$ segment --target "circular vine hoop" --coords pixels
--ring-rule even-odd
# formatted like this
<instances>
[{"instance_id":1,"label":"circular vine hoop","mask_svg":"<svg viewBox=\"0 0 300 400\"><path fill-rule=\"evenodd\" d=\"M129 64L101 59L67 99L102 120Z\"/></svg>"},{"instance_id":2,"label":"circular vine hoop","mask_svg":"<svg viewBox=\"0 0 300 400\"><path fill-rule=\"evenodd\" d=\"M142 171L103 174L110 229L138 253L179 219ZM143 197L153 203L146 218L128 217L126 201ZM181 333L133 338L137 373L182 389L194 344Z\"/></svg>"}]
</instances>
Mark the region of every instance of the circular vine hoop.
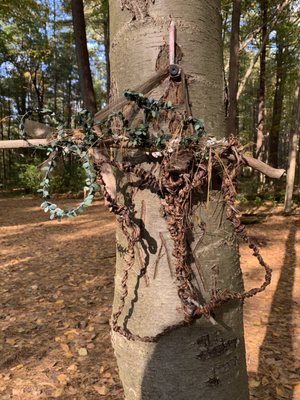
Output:
<instances>
[{"instance_id":1,"label":"circular vine hoop","mask_svg":"<svg viewBox=\"0 0 300 400\"><path fill-rule=\"evenodd\" d=\"M90 114L84 109L80 114L80 121L84 129L84 140L79 145L73 141L66 135L64 125L55 118L53 112L47 109L38 110L28 111L21 119L19 125L20 137L30 145L25 128L25 120L34 113L45 116L46 115L50 117L52 123L56 125L57 134L57 138L51 141L47 146L48 164L45 168L45 174L38 191L42 196L43 202L41 205L45 212L50 212L50 219L61 219L65 217L75 217L79 213L83 212L85 208L91 204L97 191L100 189L96 181L96 174L94 170L93 161L88 152L88 148L91 147L94 137L92 130L92 119ZM50 191L51 173L56 165L56 160L59 156L65 154L73 154L82 161L82 166L85 172L86 178L85 182L87 191L87 195L80 204L68 210L64 210L50 201ZM45 150L45 147L41 146L40 148ZM36 148L37 146L32 146Z\"/></svg>"},{"instance_id":2,"label":"circular vine hoop","mask_svg":"<svg viewBox=\"0 0 300 400\"><path fill-rule=\"evenodd\" d=\"M41 188L37 191L42 194L42 198L44 201L41 205L45 212L50 212L50 219L61 219L65 217L76 217L79 213L83 212L85 208L91 204L97 191L100 189L96 181L96 175L94 171L92 158L89 156L88 152L80 149L79 146L72 145L73 148L65 147L61 149L57 148L51 152L52 156L48 164L44 178L41 184ZM86 187L88 190L87 195L80 204L68 210L64 210L50 201L49 189L51 180L50 175L55 167L56 163L55 161L59 154L60 153L72 153L79 157L83 161L82 165L86 175Z\"/></svg>"}]
</instances>

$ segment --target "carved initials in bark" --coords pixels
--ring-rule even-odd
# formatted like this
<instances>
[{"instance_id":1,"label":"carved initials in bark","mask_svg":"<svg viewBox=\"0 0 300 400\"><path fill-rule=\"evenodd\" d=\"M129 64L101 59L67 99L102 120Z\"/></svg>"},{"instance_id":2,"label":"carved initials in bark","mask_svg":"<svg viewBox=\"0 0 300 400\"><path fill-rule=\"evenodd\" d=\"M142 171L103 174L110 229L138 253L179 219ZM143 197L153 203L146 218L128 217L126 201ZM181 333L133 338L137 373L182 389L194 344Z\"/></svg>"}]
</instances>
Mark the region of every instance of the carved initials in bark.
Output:
<instances>
[{"instance_id":1,"label":"carved initials in bark","mask_svg":"<svg viewBox=\"0 0 300 400\"><path fill-rule=\"evenodd\" d=\"M150 2L155 3L155 0L120 0L121 4L121 7L122 11L125 7L132 13L133 17L133 20L144 20L148 15L149 17L148 10L148 9Z\"/></svg>"}]
</instances>

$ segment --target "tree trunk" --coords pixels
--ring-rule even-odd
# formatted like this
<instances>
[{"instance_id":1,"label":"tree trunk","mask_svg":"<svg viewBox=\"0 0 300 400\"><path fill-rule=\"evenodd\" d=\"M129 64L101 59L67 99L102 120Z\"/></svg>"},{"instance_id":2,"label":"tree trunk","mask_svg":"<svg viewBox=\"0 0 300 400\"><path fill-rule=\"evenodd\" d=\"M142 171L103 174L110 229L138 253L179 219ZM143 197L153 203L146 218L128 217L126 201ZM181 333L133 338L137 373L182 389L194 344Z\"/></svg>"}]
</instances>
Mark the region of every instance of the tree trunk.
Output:
<instances>
[{"instance_id":1,"label":"tree trunk","mask_svg":"<svg viewBox=\"0 0 300 400\"><path fill-rule=\"evenodd\" d=\"M278 45L277 56L277 63L276 82L274 98L273 109L272 123L270 133L269 158L269 163L275 168L279 167L278 166L279 139L281 124L282 114L284 93L284 89L286 77L286 72L284 62L284 55L282 43L280 38L278 38L277 45Z\"/></svg>"},{"instance_id":2,"label":"tree trunk","mask_svg":"<svg viewBox=\"0 0 300 400\"><path fill-rule=\"evenodd\" d=\"M122 12L119 1L110 0L111 62L111 92L113 101L126 89L135 87L144 82L155 73L155 66L163 49L167 48L166 43L171 16L178 28L176 41L183 54L181 65L188 78L189 93L194 117L202 117L208 133L220 137L225 137L225 127L223 101L222 49L220 6L219 0L193 0L186 2L175 0L150 1L146 0L125 0L121 2L125 7ZM203 318L189 326L175 329L160 338L157 343L143 342L139 340L132 341L113 330L112 339L126 400L155 400L159 399L186 400L248 400L248 394L242 317L242 303L232 302L216 311L214 316L215 324ZM170 237L166 221L162 214L160 198L147 189L137 190L139 183L134 181L130 175L117 176L118 199L123 199L130 206L128 192L134 191L134 217L142 232L142 241L136 245L137 258L133 270L129 271L128 290L125 307L119 319L119 324L142 336L154 336L170 326L182 322L183 314L174 275L173 242ZM199 298L207 301L215 288L239 290L243 287L239 261L237 242L230 223L226 218L224 203L219 193L215 193L208 205L198 198L192 199L193 213L189 243L192 253L191 262L199 290ZM117 229L117 257L115 283L114 314L119 309L123 275L127 265L123 254L128 250L124 234ZM159 98L165 93L166 81L151 93L151 97ZM200 229L203 223L206 227L205 235Z\"/></svg>"},{"instance_id":3,"label":"tree trunk","mask_svg":"<svg viewBox=\"0 0 300 400\"><path fill-rule=\"evenodd\" d=\"M229 75L228 83L229 97L229 102L227 122L227 135L231 134L238 135L239 128L238 119L238 112L237 95L238 87L239 65L239 56L240 34L240 27L241 5L241 0L233 0L232 23L231 29L230 48Z\"/></svg>"},{"instance_id":4,"label":"tree trunk","mask_svg":"<svg viewBox=\"0 0 300 400\"><path fill-rule=\"evenodd\" d=\"M264 130L264 124L265 102L265 96L266 74L266 49L268 30L267 32L268 12L268 1L260 1L260 5L262 16L262 40L263 46L260 57L260 69L259 84L258 107L258 120L257 127L256 146L255 157L261 160L262 158L262 153Z\"/></svg>"},{"instance_id":5,"label":"tree trunk","mask_svg":"<svg viewBox=\"0 0 300 400\"><path fill-rule=\"evenodd\" d=\"M109 21L109 5L107 5L107 12L104 16L103 24L104 36L105 59L106 71L106 84L107 82L106 89L106 95L107 103L109 103L110 93L110 59L109 54L110 42Z\"/></svg>"},{"instance_id":6,"label":"tree trunk","mask_svg":"<svg viewBox=\"0 0 300 400\"><path fill-rule=\"evenodd\" d=\"M12 101L8 100L7 105L8 106L7 113L7 139L10 140L11 140L11 102ZM9 184L11 180L11 174L12 160L12 156L10 148L8 151L8 170Z\"/></svg>"},{"instance_id":7,"label":"tree trunk","mask_svg":"<svg viewBox=\"0 0 300 400\"><path fill-rule=\"evenodd\" d=\"M262 50L265 45L265 42L262 42L260 48L256 53L249 66L244 76L241 80L238 91L237 95L237 99L239 99L241 94L243 91L247 82L249 77L250 77L259 58ZM285 8L290 4L290 0L283 0L281 4L277 7L273 18L271 23L268 26L268 31L266 36L265 38L266 42L271 31L272 33L273 28L276 24L279 18L279 17ZM244 43L241 47L242 48L248 44Z\"/></svg>"},{"instance_id":8,"label":"tree trunk","mask_svg":"<svg viewBox=\"0 0 300 400\"><path fill-rule=\"evenodd\" d=\"M296 170L297 158L299 142L299 136L300 114L300 66L299 71L298 82L296 90L291 121L291 125L289 145L289 165L287 173L286 188L285 198L284 211L287 213L291 212L293 191L294 187L295 174Z\"/></svg>"},{"instance_id":9,"label":"tree trunk","mask_svg":"<svg viewBox=\"0 0 300 400\"><path fill-rule=\"evenodd\" d=\"M1 170L2 174L2 182L1 182L4 188L6 187L7 181L6 161L5 153L4 149L3 151L2 149L2 166ZM3 122L4 114L3 108L4 110L4 100L2 96L1 95L1 99L0 116L0 124L1 140L3 141L5 137L4 132L4 126Z\"/></svg>"},{"instance_id":10,"label":"tree trunk","mask_svg":"<svg viewBox=\"0 0 300 400\"><path fill-rule=\"evenodd\" d=\"M86 31L84 15L83 0L71 0L72 13L73 21L76 50L77 61L79 73L79 77L81 92L82 97L84 106L87 110L93 113L96 113L97 109L96 101L94 92L92 79L89 61L89 58L87 46Z\"/></svg>"},{"instance_id":11,"label":"tree trunk","mask_svg":"<svg viewBox=\"0 0 300 400\"><path fill-rule=\"evenodd\" d=\"M67 102L66 113L67 119L66 117L67 127L71 127L72 117L72 78L70 75L66 84L67 86Z\"/></svg>"},{"instance_id":12,"label":"tree trunk","mask_svg":"<svg viewBox=\"0 0 300 400\"><path fill-rule=\"evenodd\" d=\"M53 110L56 116L57 113L57 104L58 84L58 79L57 58L57 47L55 46L53 54L53 59L54 79L53 85L54 99L54 108ZM56 0L54 0L53 3L53 25L52 23L53 29L53 39L55 44L56 44L57 36L57 20L56 22L57 16L57 11L56 6L57 8Z\"/></svg>"}]
</instances>

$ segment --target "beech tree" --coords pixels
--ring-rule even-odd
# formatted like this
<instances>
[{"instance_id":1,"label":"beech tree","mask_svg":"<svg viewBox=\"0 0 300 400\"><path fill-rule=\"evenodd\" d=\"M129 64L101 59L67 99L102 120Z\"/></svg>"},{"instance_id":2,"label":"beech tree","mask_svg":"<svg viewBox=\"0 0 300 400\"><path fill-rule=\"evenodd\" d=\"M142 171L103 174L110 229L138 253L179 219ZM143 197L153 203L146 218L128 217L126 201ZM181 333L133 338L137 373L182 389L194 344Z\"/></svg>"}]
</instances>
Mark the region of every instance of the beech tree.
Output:
<instances>
[{"instance_id":1,"label":"beech tree","mask_svg":"<svg viewBox=\"0 0 300 400\"><path fill-rule=\"evenodd\" d=\"M111 94L112 102L127 89L133 88L150 78L157 68L168 66L168 47L166 43L170 18L176 22L178 52L182 53L181 65L186 75L191 107L193 115L202 118L208 133L221 139L226 135L223 104L222 50L220 9L220 1L194 0L184 4L181 0L148 1L124 0L120 3L112 0L110 4L110 21L111 44L110 50L111 72ZM248 393L243 330L243 315L241 301L232 301L215 312L212 319L202 318L190 325L173 329L155 342L144 340L131 340L119 332L113 331L112 338L126 400L188 399L248 400ZM139 250L140 254L128 276L128 294L124 309L119 317L119 324L140 337L154 337L170 327L181 323L184 318L174 279L174 248L159 198L148 188L136 189L134 199L135 217L140 223L142 234ZM239 262L237 241L230 222L226 218L225 206L220 193L220 186L215 184L208 204L199 194L191 199L193 209L192 226L189 242L192 253L191 263L199 284L199 302L208 301L215 288L241 291L243 286ZM118 313L122 296L124 271L127 267L125 254L128 249L123 231L118 227L117 236L117 257L115 285L114 316ZM126 200L129 191L140 185L129 173L117 177L117 198ZM171 85L172 99L175 104L182 102L177 92L182 84L170 83L168 78L150 95L158 99L165 95L166 86ZM200 227L203 223L206 227L204 235Z\"/></svg>"}]
</instances>

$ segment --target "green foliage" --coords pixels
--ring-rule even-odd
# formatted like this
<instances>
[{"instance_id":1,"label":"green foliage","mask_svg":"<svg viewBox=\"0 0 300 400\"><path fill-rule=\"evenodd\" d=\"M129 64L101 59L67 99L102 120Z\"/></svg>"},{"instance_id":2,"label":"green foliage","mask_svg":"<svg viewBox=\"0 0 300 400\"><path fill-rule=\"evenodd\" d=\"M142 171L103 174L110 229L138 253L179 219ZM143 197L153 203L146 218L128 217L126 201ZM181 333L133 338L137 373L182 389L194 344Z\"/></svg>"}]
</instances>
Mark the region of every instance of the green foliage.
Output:
<instances>
[{"instance_id":1,"label":"green foliage","mask_svg":"<svg viewBox=\"0 0 300 400\"><path fill-rule=\"evenodd\" d=\"M124 93L125 98L129 101L134 101L140 109L144 110L145 116L145 120L148 121L151 117L154 118L157 116L159 111L164 109L167 110L173 110L174 108L171 102L167 102L167 103L151 98L146 97L144 94L136 92L126 91Z\"/></svg>"},{"instance_id":2,"label":"green foliage","mask_svg":"<svg viewBox=\"0 0 300 400\"><path fill-rule=\"evenodd\" d=\"M80 165L76 159L71 162L64 162L64 168L61 174L55 174L51 177L50 190L53 193L60 193L71 192L76 194L81 190L85 183L85 174L81 164ZM41 179L39 183L40 186Z\"/></svg>"},{"instance_id":3,"label":"green foliage","mask_svg":"<svg viewBox=\"0 0 300 400\"><path fill-rule=\"evenodd\" d=\"M169 111L176 112L171 102L164 102L150 98L149 98L141 93L125 91L124 95L128 101L135 102L139 109L143 110L143 122L137 127L133 129L128 126L128 122L122 112L115 112L110 115L103 121L99 124L102 128L103 135L106 139L112 137L116 143L123 140L123 133L128 134L130 144L136 147L153 147L159 150L160 149L165 147L172 138L171 134L168 132L158 132L157 136L150 134L151 122L156 121L158 124L159 114L164 111ZM184 148L199 141L202 136L205 135L205 131L202 119L194 119L194 118L181 115L183 117L182 128L182 132L184 132L178 140L174 142L176 146L182 147ZM118 126L122 126L122 131L120 135L119 129L115 130L114 125L116 118L118 121Z\"/></svg>"},{"instance_id":4,"label":"green foliage","mask_svg":"<svg viewBox=\"0 0 300 400\"><path fill-rule=\"evenodd\" d=\"M75 159L68 157L59 166L59 172L54 171L51 176L50 191L53 193L62 193L71 192L75 194L79 192L85 184L85 173L80 163ZM15 188L22 189L27 193L35 195L40 188L40 184L43 179L43 173L41 169L41 161L39 157L31 158L33 157L25 157L14 164L13 170L11 172L11 178L10 187Z\"/></svg>"},{"instance_id":5,"label":"green foliage","mask_svg":"<svg viewBox=\"0 0 300 400\"><path fill-rule=\"evenodd\" d=\"M36 165L32 164L17 164L16 169L18 170L17 175L17 183L19 187L24 188L26 192L32 193L36 193L39 187L42 176L41 172Z\"/></svg>"},{"instance_id":6,"label":"green foliage","mask_svg":"<svg viewBox=\"0 0 300 400\"><path fill-rule=\"evenodd\" d=\"M78 70L77 66L70 5L69 1L58 0L54 1L50 0L40 1L36 0L12 1L5 0L1 2L0 13L0 76L1 80L0 94L10 101L18 114L24 114L27 108L51 106L55 111L62 110L64 120L71 126L71 116L80 103L80 94ZM105 98L106 76L105 61L102 54L103 46L102 18L107 12L107 4L100 2L96 12L91 8L97 3L92 1L87 10L91 18L87 18L87 23L92 71L96 83L95 88L97 97L102 105ZM99 10L103 14L98 14Z\"/></svg>"},{"instance_id":7,"label":"green foliage","mask_svg":"<svg viewBox=\"0 0 300 400\"><path fill-rule=\"evenodd\" d=\"M256 196L254 200L254 203L256 206L260 206L261 205L263 201L261 197L257 196Z\"/></svg>"}]
</instances>

